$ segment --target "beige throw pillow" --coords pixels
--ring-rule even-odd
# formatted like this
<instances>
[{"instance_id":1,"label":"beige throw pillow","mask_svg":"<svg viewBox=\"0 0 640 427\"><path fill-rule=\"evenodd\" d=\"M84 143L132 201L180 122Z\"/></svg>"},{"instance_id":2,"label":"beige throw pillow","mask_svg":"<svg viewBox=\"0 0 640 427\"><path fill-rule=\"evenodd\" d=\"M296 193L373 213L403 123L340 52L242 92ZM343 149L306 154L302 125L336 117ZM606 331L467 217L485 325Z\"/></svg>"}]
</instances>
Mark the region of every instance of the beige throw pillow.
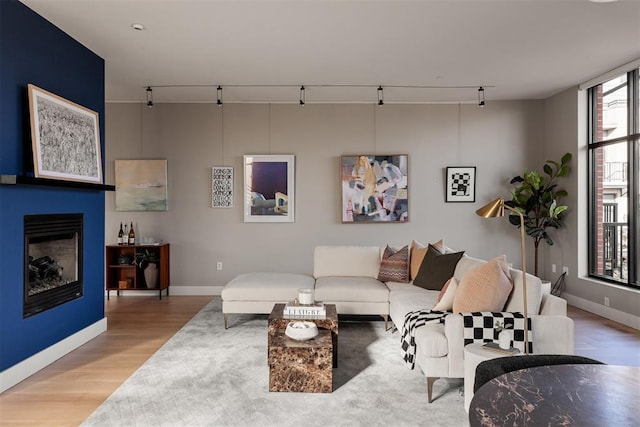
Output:
<instances>
[{"instance_id":1,"label":"beige throw pillow","mask_svg":"<svg viewBox=\"0 0 640 427\"><path fill-rule=\"evenodd\" d=\"M446 311L451 311L453 307L453 304L458 284L457 280L452 276L447 282L442 289L432 310L445 312Z\"/></svg>"},{"instance_id":2,"label":"beige throw pillow","mask_svg":"<svg viewBox=\"0 0 640 427\"><path fill-rule=\"evenodd\" d=\"M498 312L502 311L513 288L513 286L505 255L501 255L484 264L474 268L466 273L460 280L455 296L453 304L453 313L489 311Z\"/></svg>"}]
</instances>

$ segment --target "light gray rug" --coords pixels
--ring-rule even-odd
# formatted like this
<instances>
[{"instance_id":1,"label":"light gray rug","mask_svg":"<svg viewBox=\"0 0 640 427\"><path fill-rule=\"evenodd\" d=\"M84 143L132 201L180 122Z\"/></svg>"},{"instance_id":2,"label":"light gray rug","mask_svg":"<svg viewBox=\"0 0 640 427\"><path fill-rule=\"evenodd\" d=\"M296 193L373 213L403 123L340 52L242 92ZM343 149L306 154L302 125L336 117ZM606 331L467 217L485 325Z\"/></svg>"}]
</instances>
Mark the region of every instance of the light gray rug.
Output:
<instances>
[{"instance_id":1,"label":"light gray rug","mask_svg":"<svg viewBox=\"0 0 640 427\"><path fill-rule=\"evenodd\" d=\"M399 334L385 331L383 321L341 321L339 328L339 366L334 371L334 390L332 394L277 393L268 391L266 316L237 315L231 316L229 329L224 330L220 300L213 300L161 348L122 385L84 422L83 426L348 426L465 426L467 417L463 408L462 380L441 379L434 384L434 403L427 404L425 377L418 368L412 371L406 367L400 356Z\"/></svg>"}]
</instances>

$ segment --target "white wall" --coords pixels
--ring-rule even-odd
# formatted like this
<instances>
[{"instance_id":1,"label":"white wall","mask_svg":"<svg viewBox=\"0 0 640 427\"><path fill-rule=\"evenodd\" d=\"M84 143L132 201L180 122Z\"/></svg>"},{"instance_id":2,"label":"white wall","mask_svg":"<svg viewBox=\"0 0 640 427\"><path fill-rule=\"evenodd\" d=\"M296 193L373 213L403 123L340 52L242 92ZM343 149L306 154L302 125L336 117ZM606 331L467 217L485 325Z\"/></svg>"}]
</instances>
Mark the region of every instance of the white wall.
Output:
<instances>
[{"instance_id":1,"label":"white wall","mask_svg":"<svg viewBox=\"0 0 640 427\"><path fill-rule=\"evenodd\" d=\"M551 247L544 245L545 259L543 275L553 281L561 274L561 266L566 266L570 269L566 281L566 291L563 296L573 305L640 329L640 292L619 286L588 278L588 250L587 231L588 223L587 164L586 133L587 129L586 100L586 91L580 91L576 88L571 88L546 100L544 107L545 122L544 127L546 131L543 148L546 158L557 160L566 152L573 153L572 172L562 184L569 194L565 201L570 208L563 228L554 232L552 237L555 244ZM604 296L610 299L610 307L604 307ZM557 273L551 273L551 266L554 262L558 268Z\"/></svg>"},{"instance_id":2,"label":"white wall","mask_svg":"<svg viewBox=\"0 0 640 427\"><path fill-rule=\"evenodd\" d=\"M139 104L108 104L106 111L106 183L114 184L114 159L167 158L169 171L169 210L165 212L115 212L113 191L106 194L106 241L114 243L120 221L135 221L137 237L155 236L171 243L171 286L221 286L240 272L266 271L312 272L313 246L325 244L392 245L408 244L413 239L425 243L444 238L449 246L486 259L505 253L516 268L520 266L519 232L505 219L484 220L475 215L475 210L499 195L509 198L511 177L537 165L542 137L542 101L491 102L484 108L469 104L423 105L307 105L225 104L223 108L208 104L156 104L151 110ZM409 224L341 224L340 219L339 157L346 154L409 154ZM296 155L296 223L244 223L242 208L242 155L247 154L284 154ZM477 166L476 203L444 203L444 168L448 166ZM235 167L235 206L231 209L211 209L211 166ZM216 272L215 261L223 261L224 270Z\"/></svg>"}]
</instances>

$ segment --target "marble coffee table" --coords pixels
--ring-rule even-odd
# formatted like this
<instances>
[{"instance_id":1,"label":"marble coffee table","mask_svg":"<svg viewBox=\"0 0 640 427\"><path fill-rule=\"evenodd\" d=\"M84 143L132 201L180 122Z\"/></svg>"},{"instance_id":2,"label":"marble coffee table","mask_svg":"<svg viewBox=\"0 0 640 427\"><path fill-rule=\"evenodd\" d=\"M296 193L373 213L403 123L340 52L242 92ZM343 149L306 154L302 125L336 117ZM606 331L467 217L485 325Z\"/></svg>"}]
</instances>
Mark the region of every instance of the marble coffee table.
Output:
<instances>
[{"instance_id":1,"label":"marble coffee table","mask_svg":"<svg viewBox=\"0 0 640 427\"><path fill-rule=\"evenodd\" d=\"M283 330L279 330L269 337L268 350L269 378L269 391L280 392L332 393L333 388L332 378L333 370L333 350L331 332L326 330L319 330L319 334L313 339L302 341L294 340L285 335Z\"/></svg>"},{"instance_id":2,"label":"marble coffee table","mask_svg":"<svg viewBox=\"0 0 640 427\"><path fill-rule=\"evenodd\" d=\"M333 367L337 369L338 363L338 316L336 306L335 304L325 304L326 314L325 319L293 319L289 318L285 319L283 316L283 311L286 304L275 304L268 318L268 333L269 337L273 336L277 331L286 329L288 323L293 320L301 320L313 322L317 325L318 329L330 330L333 349Z\"/></svg>"}]
</instances>

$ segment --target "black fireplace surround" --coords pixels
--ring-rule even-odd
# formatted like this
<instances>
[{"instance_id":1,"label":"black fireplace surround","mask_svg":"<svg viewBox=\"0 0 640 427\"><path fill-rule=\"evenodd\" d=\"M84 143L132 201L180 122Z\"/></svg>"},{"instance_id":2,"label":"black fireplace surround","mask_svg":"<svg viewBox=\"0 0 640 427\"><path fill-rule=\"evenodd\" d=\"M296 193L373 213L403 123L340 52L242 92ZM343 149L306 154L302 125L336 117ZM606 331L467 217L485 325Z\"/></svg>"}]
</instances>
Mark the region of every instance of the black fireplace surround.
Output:
<instances>
[{"instance_id":1,"label":"black fireplace surround","mask_svg":"<svg viewBox=\"0 0 640 427\"><path fill-rule=\"evenodd\" d=\"M24 294L23 317L26 318L77 298L83 296L82 269L82 246L83 214L65 214L25 215L24 220Z\"/></svg>"}]
</instances>

